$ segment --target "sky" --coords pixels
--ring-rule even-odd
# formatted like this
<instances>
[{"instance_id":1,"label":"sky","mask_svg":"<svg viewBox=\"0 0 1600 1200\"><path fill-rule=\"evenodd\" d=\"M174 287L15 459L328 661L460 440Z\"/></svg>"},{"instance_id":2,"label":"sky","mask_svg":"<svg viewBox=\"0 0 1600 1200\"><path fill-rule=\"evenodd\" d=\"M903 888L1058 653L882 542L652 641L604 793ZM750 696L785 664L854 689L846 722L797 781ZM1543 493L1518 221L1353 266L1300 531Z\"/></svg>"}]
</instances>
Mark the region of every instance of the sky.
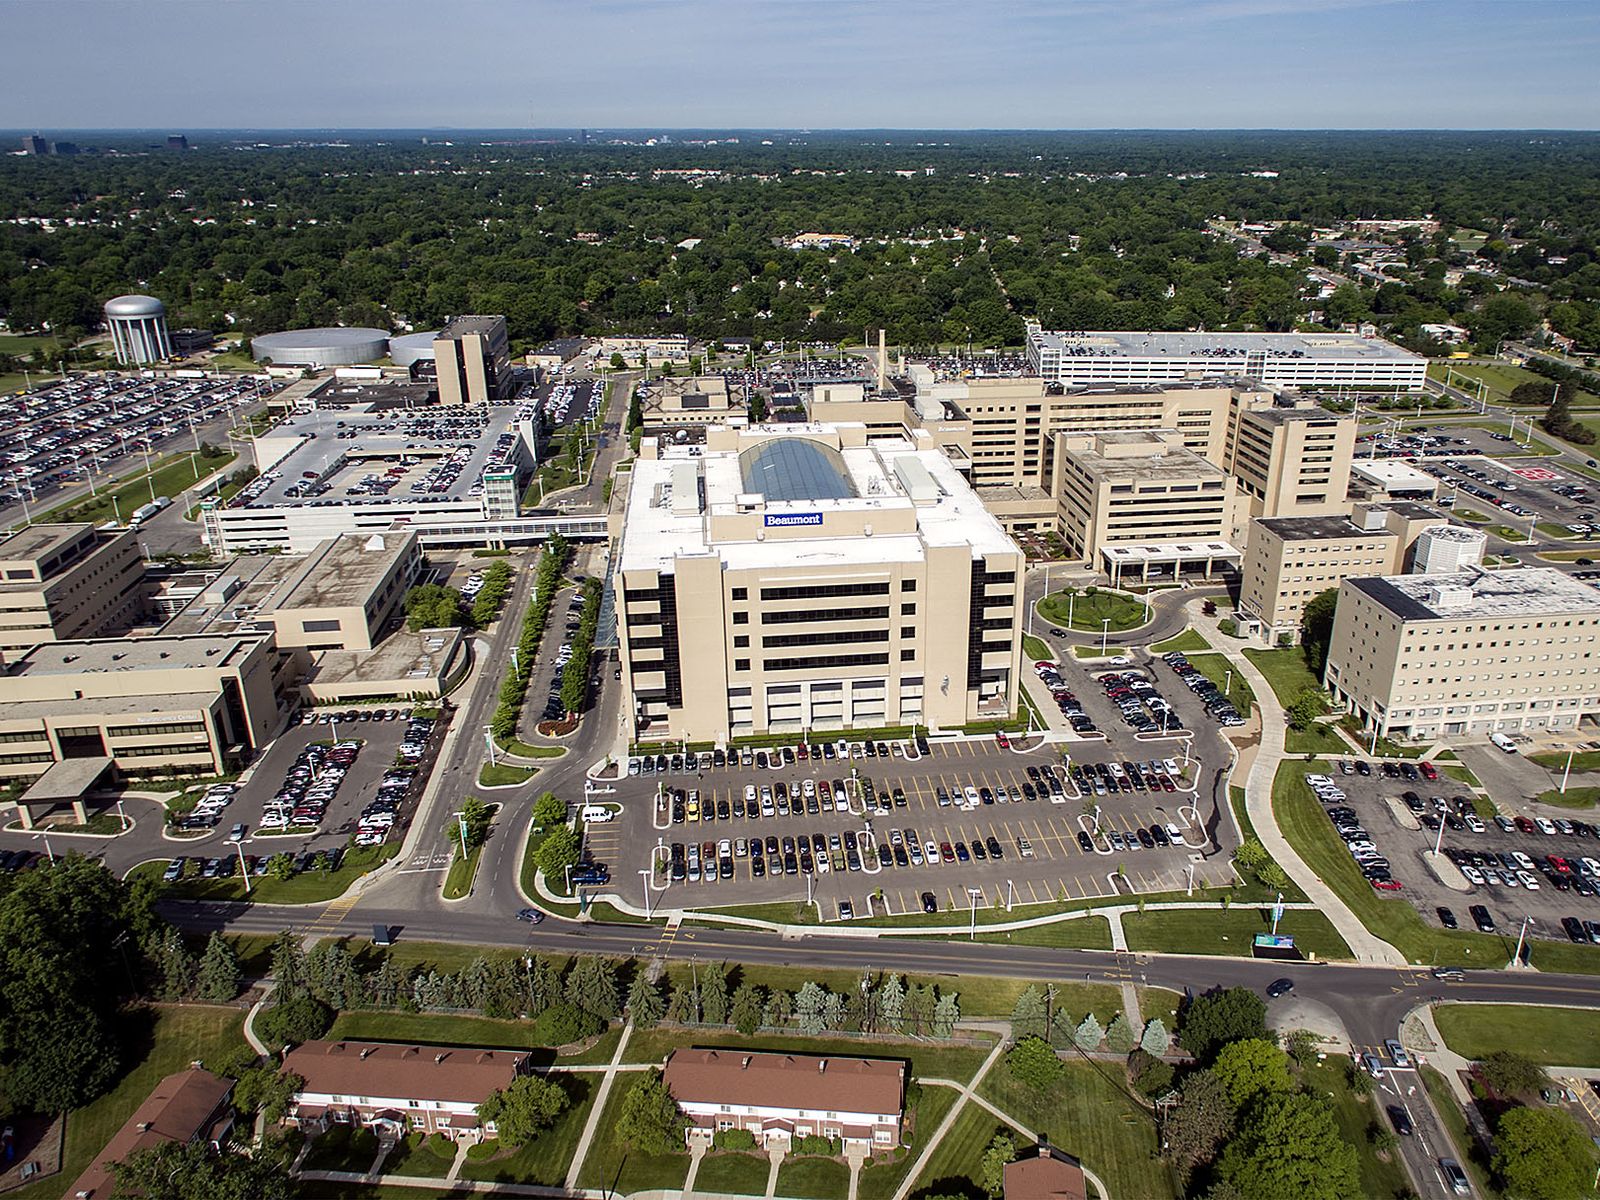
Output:
<instances>
[{"instance_id":1,"label":"sky","mask_svg":"<svg viewBox=\"0 0 1600 1200\"><path fill-rule=\"evenodd\" d=\"M1094 129L1099 128L1600 128L1600 3L1586 0L497 0L0 0L0 26L13 49L0 90L0 126L48 133L71 129L672 128Z\"/></svg>"}]
</instances>

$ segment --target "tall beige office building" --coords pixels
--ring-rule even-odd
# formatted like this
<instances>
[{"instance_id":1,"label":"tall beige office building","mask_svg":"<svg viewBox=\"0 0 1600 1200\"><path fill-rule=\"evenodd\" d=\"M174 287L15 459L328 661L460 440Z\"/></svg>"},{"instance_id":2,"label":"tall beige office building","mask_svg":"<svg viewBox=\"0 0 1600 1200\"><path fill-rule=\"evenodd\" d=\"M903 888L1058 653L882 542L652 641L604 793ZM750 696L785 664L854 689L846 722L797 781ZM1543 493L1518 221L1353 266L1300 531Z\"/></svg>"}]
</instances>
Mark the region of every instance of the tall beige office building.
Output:
<instances>
[{"instance_id":1,"label":"tall beige office building","mask_svg":"<svg viewBox=\"0 0 1600 1200\"><path fill-rule=\"evenodd\" d=\"M1338 588L1347 577L1400 574L1422 531L1440 523L1436 514L1420 505L1400 502L1384 505L1356 504L1352 516L1258 518L1252 521L1241 574L1238 614L1240 628L1270 644L1292 645L1299 641L1305 604L1324 592Z\"/></svg>"},{"instance_id":2,"label":"tall beige office building","mask_svg":"<svg viewBox=\"0 0 1600 1200\"><path fill-rule=\"evenodd\" d=\"M1384 737L1421 740L1466 734L1533 729L1575 729L1582 717L1600 715L1600 592L1549 567L1493 571L1475 569L1453 574L1351 578L1342 582L1324 681L1337 703Z\"/></svg>"},{"instance_id":3,"label":"tall beige office building","mask_svg":"<svg viewBox=\"0 0 1600 1200\"><path fill-rule=\"evenodd\" d=\"M505 399L510 382L509 367L509 343L505 318L501 316L463 316L451 320L436 336L433 343L440 403L446 405L480 404Z\"/></svg>"},{"instance_id":4,"label":"tall beige office building","mask_svg":"<svg viewBox=\"0 0 1600 1200\"><path fill-rule=\"evenodd\" d=\"M134 530L100 532L90 523L34 524L0 540L0 654L7 655L43 642L95 636L134 625L141 613L144 566Z\"/></svg>"},{"instance_id":5,"label":"tall beige office building","mask_svg":"<svg viewBox=\"0 0 1600 1200\"><path fill-rule=\"evenodd\" d=\"M761 733L803 734L910 724L947 729L1013 712L1020 668L1022 554L927 435L869 442L864 425L810 425L709 429L703 455L646 441L633 473L620 554L618 614L631 730L642 741L711 740Z\"/></svg>"}]
</instances>

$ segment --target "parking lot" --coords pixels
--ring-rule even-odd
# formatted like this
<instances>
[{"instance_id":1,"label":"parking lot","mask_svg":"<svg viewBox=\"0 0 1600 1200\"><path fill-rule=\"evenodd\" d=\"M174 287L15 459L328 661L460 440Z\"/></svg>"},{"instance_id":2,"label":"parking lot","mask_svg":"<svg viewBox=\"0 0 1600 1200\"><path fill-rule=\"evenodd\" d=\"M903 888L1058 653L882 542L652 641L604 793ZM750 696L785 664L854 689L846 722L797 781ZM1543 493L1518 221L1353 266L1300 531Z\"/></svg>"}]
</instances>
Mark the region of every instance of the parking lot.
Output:
<instances>
[{"instance_id":1,"label":"parking lot","mask_svg":"<svg viewBox=\"0 0 1600 1200\"><path fill-rule=\"evenodd\" d=\"M138 458L148 449L152 453L206 423L227 415L229 411L270 396L283 385L250 375L200 379L147 378L134 374L105 373L73 376L10 398L16 417L0 436L0 491L11 498L23 491L31 502L47 496L60 487L81 480L91 468L101 470L130 454Z\"/></svg>"},{"instance_id":2,"label":"parking lot","mask_svg":"<svg viewBox=\"0 0 1600 1200\"><path fill-rule=\"evenodd\" d=\"M415 741L406 709L382 707L351 710L308 710L308 722L290 728L276 740L226 806L215 813L216 824L199 836L184 836L169 840L173 855L198 856L188 873L206 870L208 858L229 862L217 869L226 876L238 868L232 829L242 823L245 832L238 843L247 859L263 860L282 851L299 855L333 851L350 843L375 844L402 838L424 784L436 736L423 744ZM343 751L331 745L336 735ZM414 749L401 754L408 742Z\"/></svg>"},{"instance_id":3,"label":"parking lot","mask_svg":"<svg viewBox=\"0 0 1600 1200\"><path fill-rule=\"evenodd\" d=\"M1209 845L1194 807L1199 761L1184 762L1182 741L1149 743L1136 758L1121 759L1108 743L1026 749L988 739L952 742L877 744L873 757L832 742L801 759L798 745L717 765L715 759L657 773L631 774L617 783L621 819L587 826L586 849L594 861L606 864L619 891L655 859L664 888L651 902L682 908L818 899L825 918L968 908L974 888L979 906L1183 889L1193 866L1195 884L1215 885L1232 878L1226 854L1202 857ZM696 849L699 871L689 871L689 847ZM1084 784L1091 767L1103 790ZM1107 776L1128 787L1105 787Z\"/></svg>"},{"instance_id":4,"label":"parking lot","mask_svg":"<svg viewBox=\"0 0 1600 1200\"><path fill-rule=\"evenodd\" d=\"M1323 806L1371 880L1399 901L1412 904L1430 925L1496 932L1515 939L1525 917L1532 917L1529 937L1600 942L1600 833L1586 822L1477 814L1468 788L1442 775L1429 781L1420 766L1385 764L1393 774L1376 767L1363 776L1351 761L1348 775L1340 764L1321 787ZM1449 862L1440 866L1455 887L1441 881L1426 858L1438 841Z\"/></svg>"}]
</instances>

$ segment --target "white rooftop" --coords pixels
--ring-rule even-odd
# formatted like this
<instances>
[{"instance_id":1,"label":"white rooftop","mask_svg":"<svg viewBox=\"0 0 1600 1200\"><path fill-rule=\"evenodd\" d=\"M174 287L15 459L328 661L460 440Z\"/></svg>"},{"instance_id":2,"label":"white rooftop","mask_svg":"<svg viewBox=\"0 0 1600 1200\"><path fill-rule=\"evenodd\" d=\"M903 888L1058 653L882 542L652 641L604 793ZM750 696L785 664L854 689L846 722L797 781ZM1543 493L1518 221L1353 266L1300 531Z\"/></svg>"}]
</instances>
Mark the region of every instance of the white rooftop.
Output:
<instances>
[{"instance_id":1,"label":"white rooftop","mask_svg":"<svg viewBox=\"0 0 1600 1200\"><path fill-rule=\"evenodd\" d=\"M1494 571L1472 570L1448 574L1387 576L1345 580L1347 585L1363 593L1405 621L1526 618L1544 615L1600 614L1600 591L1555 569L1540 567Z\"/></svg>"},{"instance_id":2,"label":"white rooftop","mask_svg":"<svg viewBox=\"0 0 1600 1200\"><path fill-rule=\"evenodd\" d=\"M1352 334L1315 332L1295 333L1096 331L1079 333L1071 332L1035 331L1031 336L1034 344L1070 355L1097 355L1132 358L1168 357L1183 358L1204 356L1219 358L1219 367L1236 358L1242 368L1245 354L1264 353L1269 357L1318 359L1384 360L1403 361L1421 357L1385 340Z\"/></svg>"},{"instance_id":3,"label":"white rooftop","mask_svg":"<svg viewBox=\"0 0 1600 1200\"><path fill-rule=\"evenodd\" d=\"M1436 490L1437 479L1398 460L1357 459L1352 462L1352 472L1362 479L1389 488Z\"/></svg>"},{"instance_id":4,"label":"white rooftop","mask_svg":"<svg viewBox=\"0 0 1600 1200\"><path fill-rule=\"evenodd\" d=\"M743 451L713 450L692 454L698 447L662 447L660 459L636 459L622 543L622 570L667 569L675 557L712 553L733 569L921 561L928 546L963 545L976 554L1017 553L1015 544L940 450L917 449L903 439L884 439L862 446L829 447L827 455L848 488L828 488L829 476L813 477L817 498L806 498L807 479L785 479L785 500L750 491L741 459L750 462L751 444L747 439ZM750 540L711 540L710 520L749 511L753 505L761 507L760 535ZM814 424L752 427L749 434L766 439L834 439L835 426ZM829 513L851 513L855 525L864 517L871 534L856 532L836 537L814 535ZM915 513L914 532L891 532L906 525L906 513ZM704 498L680 495L691 482ZM784 519L791 519L798 535L785 535ZM885 520L874 527L874 512L883 512Z\"/></svg>"}]
</instances>

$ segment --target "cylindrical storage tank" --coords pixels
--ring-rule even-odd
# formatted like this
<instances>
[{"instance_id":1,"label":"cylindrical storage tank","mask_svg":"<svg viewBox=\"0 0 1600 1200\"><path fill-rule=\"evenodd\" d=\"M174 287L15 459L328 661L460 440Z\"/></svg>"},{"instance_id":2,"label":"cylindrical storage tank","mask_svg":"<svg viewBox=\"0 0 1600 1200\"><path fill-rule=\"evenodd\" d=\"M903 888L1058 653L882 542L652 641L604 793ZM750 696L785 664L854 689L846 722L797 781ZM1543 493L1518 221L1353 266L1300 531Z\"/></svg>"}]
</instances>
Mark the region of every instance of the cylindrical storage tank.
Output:
<instances>
[{"instance_id":1,"label":"cylindrical storage tank","mask_svg":"<svg viewBox=\"0 0 1600 1200\"><path fill-rule=\"evenodd\" d=\"M1416 574L1444 574L1456 572L1482 563L1487 540L1486 534L1479 530L1451 524L1441 524L1426 527L1419 536L1416 544L1413 569Z\"/></svg>"},{"instance_id":2,"label":"cylindrical storage tank","mask_svg":"<svg viewBox=\"0 0 1600 1200\"><path fill-rule=\"evenodd\" d=\"M112 337L117 360L122 365L142 365L162 362L171 356L172 352L163 303L154 297L140 294L130 294L113 298L104 305L105 320Z\"/></svg>"},{"instance_id":3,"label":"cylindrical storage tank","mask_svg":"<svg viewBox=\"0 0 1600 1200\"><path fill-rule=\"evenodd\" d=\"M373 362L383 357L388 349L388 334L375 328L353 327L324 327L288 331L257 336L251 340L251 354L256 361L280 365L314 367L347 366Z\"/></svg>"},{"instance_id":4,"label":"cylindrical storage tank","mask_svg":"<svg viewBox=\"0 0 1600 1200\"><path fill-rule=\"evenodd\" d=\"M432 361L434 357L434 340L437 335L436 331L411 333L391 338L389 342L389 356L396 366L409 368L418 361Z\"/></svg>"}]
</instances>

